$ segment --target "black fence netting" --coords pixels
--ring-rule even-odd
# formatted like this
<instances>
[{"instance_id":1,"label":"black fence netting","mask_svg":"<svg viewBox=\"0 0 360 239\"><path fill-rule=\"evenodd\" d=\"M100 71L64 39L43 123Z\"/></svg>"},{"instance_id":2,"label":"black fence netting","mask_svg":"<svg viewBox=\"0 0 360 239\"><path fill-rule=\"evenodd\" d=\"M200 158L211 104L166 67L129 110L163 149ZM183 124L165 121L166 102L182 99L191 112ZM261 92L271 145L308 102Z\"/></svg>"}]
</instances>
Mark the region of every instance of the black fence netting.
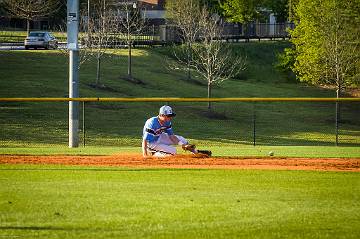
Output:
<instances>
[{"instance_id":1,"label":"black fence netting","mask_svg":"<svg viewBox=\"0 0 360 239\"><path fill-rule=\"evenodd\" d=\"M159 108L165 104L172 106L177 115L171 122L175 133L183 136L199 144L209 145L228 144L259 145L285 145L308 146L327 145L360 146L360 102L339 102L339 110L336 115L336 102L212 102L209 110L207 102L79 102L78 136L79 146L140 146L144 123L149 117L157 116ZM68 102L0 102L0 147L24 147L62 145L66 146L68 142L68 128L69 117Z\"/></svg>"}]
</instances>

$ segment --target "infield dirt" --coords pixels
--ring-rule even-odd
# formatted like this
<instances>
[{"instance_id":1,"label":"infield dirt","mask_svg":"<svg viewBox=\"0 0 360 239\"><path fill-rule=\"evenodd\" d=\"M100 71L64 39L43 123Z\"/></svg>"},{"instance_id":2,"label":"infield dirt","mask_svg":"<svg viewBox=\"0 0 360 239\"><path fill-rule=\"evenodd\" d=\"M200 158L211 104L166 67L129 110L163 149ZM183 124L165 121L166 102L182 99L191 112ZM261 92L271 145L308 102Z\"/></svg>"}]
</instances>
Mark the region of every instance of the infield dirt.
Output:
<instances>
[{"instance_id":1,"label":"infield dirt","mask_svg":"<svg viewBox=\"0 0 360 239\"><path fill-rule=\"evenodd\" d=\"M139 154L120 154L108 156L70 156L58 155L44 156L22 155L0 155L0 164L50 164L73 165L96 166L114 166L123 167L146 168L179 168L216 169L264 169L287 170L311 170L334 171L351 171L360 172L360 158L292 158L270 157L265 158L253 157L217 157L207 158L203 156L182 155L160 158L152 157L144 158Z\"/></svg>"}]
</instances>

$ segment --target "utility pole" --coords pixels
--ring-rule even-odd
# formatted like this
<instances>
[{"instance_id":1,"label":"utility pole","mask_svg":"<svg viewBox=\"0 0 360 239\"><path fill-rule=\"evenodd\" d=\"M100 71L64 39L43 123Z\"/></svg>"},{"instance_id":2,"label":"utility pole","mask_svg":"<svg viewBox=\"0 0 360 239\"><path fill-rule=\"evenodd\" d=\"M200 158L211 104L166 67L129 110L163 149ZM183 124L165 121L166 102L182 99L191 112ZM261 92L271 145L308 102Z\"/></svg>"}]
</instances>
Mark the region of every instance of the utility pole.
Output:
<instances>
[{"instance_id":1,"label":"utility pole","mask_svg":"<svg viewBox=\"0 0 360 239\"><path fill-rule=\"evenodd\" d=\"M79 98L78 79L79 53L78 40L79 14L79 0L67 0L67 47L69 51L69 98ZM79 122L79 101L69 101L69 148L79 147L79 138L78 134Z\"/></svg>"},{"instance_id":2,"label":"utility pole","mask_svg":"<svg viewBox=\"0 0 360 239\"><path fill-rule=\"evenodd\" d=\"M88 41L89 43L91 38L90 35L90 0L88 0L87 3L87 29Z\"/></svg>"}]
</instances>

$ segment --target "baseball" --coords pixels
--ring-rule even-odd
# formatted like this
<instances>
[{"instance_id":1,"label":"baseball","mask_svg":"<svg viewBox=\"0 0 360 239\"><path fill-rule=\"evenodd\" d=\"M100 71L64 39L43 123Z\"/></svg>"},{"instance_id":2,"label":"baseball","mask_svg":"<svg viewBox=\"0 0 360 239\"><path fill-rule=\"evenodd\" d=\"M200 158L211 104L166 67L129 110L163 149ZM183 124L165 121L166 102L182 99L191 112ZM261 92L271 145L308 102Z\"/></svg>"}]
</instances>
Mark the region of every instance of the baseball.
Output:
<instances>
[{"instance_id":1,"label":"baseball","mask_svg":"<svg viewBox=\"0 0 360 239\"><path fill-rule=\"evenodd\" d=\"M271 151L267 154L270 156L274 156L274 152L272 151Z\"/></svg>"}]
</instances>

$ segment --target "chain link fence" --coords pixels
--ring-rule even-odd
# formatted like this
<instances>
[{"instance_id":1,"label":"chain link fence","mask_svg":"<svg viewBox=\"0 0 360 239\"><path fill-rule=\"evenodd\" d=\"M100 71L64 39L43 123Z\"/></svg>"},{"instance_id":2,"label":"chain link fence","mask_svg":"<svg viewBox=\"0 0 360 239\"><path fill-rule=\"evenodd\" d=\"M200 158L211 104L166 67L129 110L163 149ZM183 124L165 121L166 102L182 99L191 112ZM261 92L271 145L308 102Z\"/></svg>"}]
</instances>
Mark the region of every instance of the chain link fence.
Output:
<instances>
[{"instance_id":1,"label":"chain link fence","mask_svg":"<svg viewBox=\"0 0 360 239\"><path fill-rule=\"evenodd\" d=\"M299 102L295 101L287 102L213 102L210 110L207 106L207 102L168 102L80 102L79 113L79 146L113 146L117 147L128 146L140 146L143 126L147 119L158 114L158 109L165 104L170 104L178 115L172 121L174 132L185 137L198 144L208 146L221 144L261 145L326 146L336 145L345 146L360 146L360 101L353 101L339 102L338 129L336 125L336 119L335 102ZM2 102L0 104L0 147L30 147L60 145L66 146L68 142L68 102Z\"/></svg>"}]
</instances>

